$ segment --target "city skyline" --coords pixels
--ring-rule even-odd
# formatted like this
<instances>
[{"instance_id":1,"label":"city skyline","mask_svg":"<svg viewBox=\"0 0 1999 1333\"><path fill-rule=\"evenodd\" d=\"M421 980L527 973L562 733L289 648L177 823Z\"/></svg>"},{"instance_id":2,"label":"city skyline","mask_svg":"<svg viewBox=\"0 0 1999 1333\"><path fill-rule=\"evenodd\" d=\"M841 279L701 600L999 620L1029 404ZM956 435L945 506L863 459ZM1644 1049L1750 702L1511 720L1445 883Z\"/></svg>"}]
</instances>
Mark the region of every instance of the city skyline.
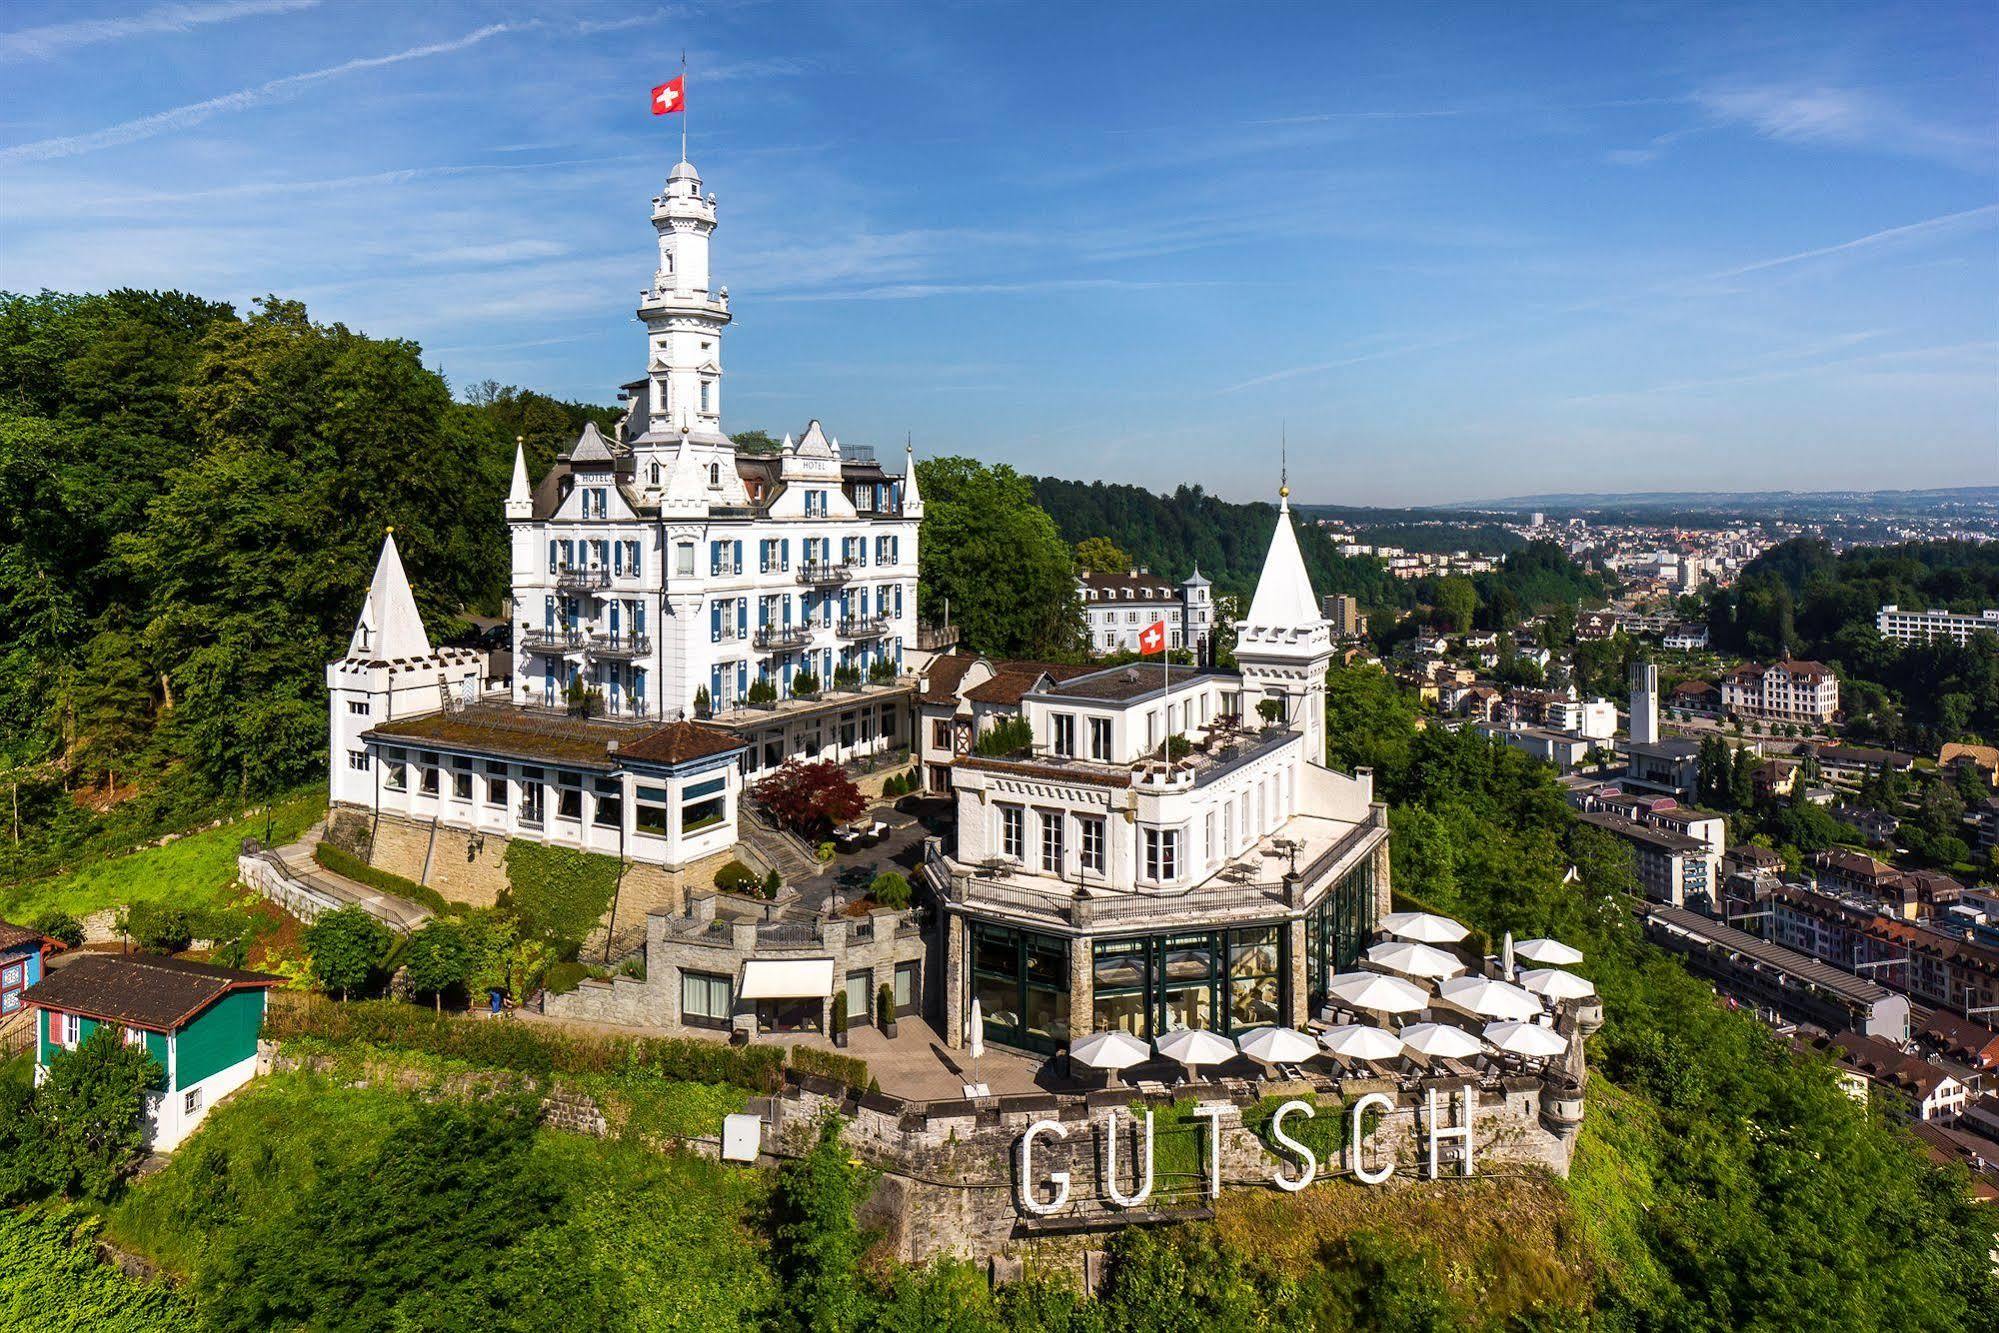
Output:
<instances>
[{"instance_id":1,"label":"city skyline","mask_svg":"<svg viewBox=\"0 0 1999 1333\"><path fill-rule=\"evenodd\" d=\"M1612 19L1432 8L1410 17L1180 10L1174 23L1134 31L1110 13L462 4L369 12L306 0L19 9L0 54L17 94L0 135L0 285L13 290L175 287L242 303L270 291L376 336L413 338L459 390L484 378L599 403L639 370L631 306L652 265L646 205L679 151L678 122L646 115L646 91L689 57L690 154L721 203L713 271L734 300L725 426L797 432L814 415L844 440L976 455L1038 473L1266 498L1285 433L1297 498L1315 504L1434 504L1546 492L1966 486L1999 480L1998 139L1988 81L1996 41L1975 8L1745 10Z\"/></svg>"}]
</instances>

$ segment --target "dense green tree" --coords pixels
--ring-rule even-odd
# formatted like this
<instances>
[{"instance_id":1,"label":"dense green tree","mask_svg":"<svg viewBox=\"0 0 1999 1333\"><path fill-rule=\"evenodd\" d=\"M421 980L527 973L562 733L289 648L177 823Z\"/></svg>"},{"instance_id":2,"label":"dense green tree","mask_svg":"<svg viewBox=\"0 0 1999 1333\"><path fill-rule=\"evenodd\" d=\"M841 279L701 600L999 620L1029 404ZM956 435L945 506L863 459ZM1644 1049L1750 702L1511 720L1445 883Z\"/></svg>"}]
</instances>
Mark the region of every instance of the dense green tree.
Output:
<instances>
[{"instance_id":1,"label":"dense green tree","mask_svg":"<svg viewBox=\"0 0 1999 1333\"><path fill-rule=\"evenodd\" d=\"M115 1192L143 1157L145 1097L164 1083L165 1070L144 1046L127 1044L121 1027L100 1023L75 1049L58 1054L50 1063L47 1078L35 1092L33 1113L40 1122L40 1136L50 1155L50 1177L65 1194L101 1200Z\"/></svg>"},{"instance_id":2,"label":"dense green tree","mask_svg":"<svg viewBox=\"0 0 1999 1333\"><path fill-rule=\"evenodd\" d=\"M1073 655L1082 648L1083 624L1071 552L1039 505L1027 480L1006 465L989 466L968 458L942 457L916 463L926 512L920 554L919 612L926 621L941 622L947 613L969 648L1003 657L1046 658Z\"/></svg>"},{"instance_id":3,"label":"dense green tree","mask_svg":"<svg viewBox=\"0 0 1999 1333\"><path fill-rule=\"evenodd\" d=\"M766 431L760 429L732 432L730 439L740 453L755 455L773 455L782 451L782 440L773 437Z\"/></svg>"},{"instance_id":4,"label":"dense green tree","mask_svg":"<svg viewBox=\"0 0 1999 1333\"><path fill-rule=\"evenodd\" d=\"M358 905L345 907L322 915L304 931L304 943L310 954L312 979L324 989L339 991L344 999L352 992L367 987L388 953L393 938L385 925Z\"/></svg>"},{"instance_id":5,"label":"dense green tree","mask_svg":"<svg viewBox=\"0 0 1999 1333\"><path fill-rule=\"evenodd\" d=\"M472 966L471 945L463 928L451 921L433 920L410 936L402 954L402 963L411 986L417 993L429 993L433 998L434 1008L441 1010L441 999L443 991L465 984Z\"/></svg>"},{"instance_id":6,"label":"dense green tree","mask_svg":"<svg viewBox=\"0 0 1999 1333\"><path fill-rule=\"evenodd\" d=\"M1432 594L1434 612L1439 624L1453 632L1462 633L1470 630L1481 603L1476 589L1470 578L1458 574L1435 581Z\"/></svg>"},{"instance_id":7,"label":"dense green tree","mask_svg":"<svg viewBox=\"0 0 1999 1333\"><path fill-rule=\"evenodd\" d=\"M839 1120L828 1116L814 1145L804 1156L781 1167L772 1206L774 1260L784 1290L780 1327L807 1333L844 1333L861 1327L867 1308L857 1270L863 1242L853 1214L861 1199L860 1182L839 1139Z\"/></svg>"},{"instance_id":8,"label":"dense green tree","mask_svg":"<svg viewBox=\"0 0 1999 1333\"><path fill-rule=\"evenodd\" d=\"M1075 558L1078 569L1099 573L1118 575L1130 573L1132 566L1131 557L1107 538L1094 536L1083 539L1076 544Z\"/></svg>"}]
</instances>

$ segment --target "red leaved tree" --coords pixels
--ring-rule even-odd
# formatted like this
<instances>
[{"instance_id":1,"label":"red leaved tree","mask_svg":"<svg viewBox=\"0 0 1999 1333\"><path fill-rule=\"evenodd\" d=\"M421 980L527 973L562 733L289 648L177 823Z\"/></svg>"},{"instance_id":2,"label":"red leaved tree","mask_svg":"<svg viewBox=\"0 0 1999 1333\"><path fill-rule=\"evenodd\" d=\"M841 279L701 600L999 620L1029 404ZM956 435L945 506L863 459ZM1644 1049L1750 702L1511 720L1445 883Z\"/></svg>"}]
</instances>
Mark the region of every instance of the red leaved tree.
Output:
<instances>
[{"instance_id":1,"label":"red leaved tree","mask_svg":"<svg viewBox=\"0 0 1999 1333\"><path fill-rule=\"evenodd\" d=\"M866 808L866 801L855 784L835 762L824 760L804 762L793 760L755 784L750 793L780 822L804 833L819 833L835 824L853 819Z\"/></svg>"}]
</instances>

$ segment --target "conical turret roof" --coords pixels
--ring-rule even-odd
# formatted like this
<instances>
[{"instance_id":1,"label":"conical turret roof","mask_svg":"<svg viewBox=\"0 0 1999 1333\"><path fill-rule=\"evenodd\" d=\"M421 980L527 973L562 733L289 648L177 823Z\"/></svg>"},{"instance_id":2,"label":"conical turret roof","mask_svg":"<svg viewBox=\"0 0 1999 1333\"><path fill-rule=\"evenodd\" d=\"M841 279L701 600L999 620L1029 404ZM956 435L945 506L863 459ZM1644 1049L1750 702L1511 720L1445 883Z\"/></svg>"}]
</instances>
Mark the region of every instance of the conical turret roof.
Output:
<instances>
[{"instance_id":1,"label":"conical turret roof","mask_svg":"<svg viewBox=\"0 0 1999 1333\"><path fill-rule=\"evenodd\" d=\"M402 565L391 529L385 536L374 574L351 640L348 654L349 658L375 661L429 657L433 652Z\"/></svg>"},{"instance_id":2,"label":"conical turret roof","mask_svg":"<svg viewBox=\"0 0 1999 1333\"><path fill-rule=\"evenodd\" d=\"M1244 624L1261 628L1300 629L1316 624L1322 619L1321 607L1312 587L1289 515L1288 498L1281 498L1277 525Z\"/></svg>"}]
</instances>

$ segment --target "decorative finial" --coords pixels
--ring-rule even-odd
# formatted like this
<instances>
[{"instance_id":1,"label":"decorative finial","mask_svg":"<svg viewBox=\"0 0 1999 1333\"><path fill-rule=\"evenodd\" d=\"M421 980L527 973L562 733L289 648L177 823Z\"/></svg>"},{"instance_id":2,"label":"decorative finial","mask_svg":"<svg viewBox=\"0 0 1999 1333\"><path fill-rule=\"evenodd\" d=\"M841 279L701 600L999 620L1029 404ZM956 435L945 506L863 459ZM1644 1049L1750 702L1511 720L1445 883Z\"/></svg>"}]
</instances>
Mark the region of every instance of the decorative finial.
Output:
<instances>
[{"instance_id":1,"label":"decorative finial","mask_svg":"<svg viewBox=\"0 0 1999 1333\"><path fill-rule=\"evenodd\" d=\"M1288 485L1288 419L1281 421L1280 432L1280 485L1279 494L1281 499L1288 499L1290 492Z\"/></svg>"},{"instance_id":2,"label":"decorative finial","mask_svg":"<svg viewBox=\"0 0 1999 1333\"><path fill-rule=\"evenodd\" d=\"M385 533L392 536L395 530L394 525L390 524L385 527Z\"/></svg>"},{"instance_id":3,"label":"decorative finial","mask_svg":"<svg viewBox=\"0 0 1999 1333\"><path fill-rule=\"evenodd\" d=\"M517 446L524 446L524 434L517 434L516 440Z\"/></svg>"}]
</instances>

